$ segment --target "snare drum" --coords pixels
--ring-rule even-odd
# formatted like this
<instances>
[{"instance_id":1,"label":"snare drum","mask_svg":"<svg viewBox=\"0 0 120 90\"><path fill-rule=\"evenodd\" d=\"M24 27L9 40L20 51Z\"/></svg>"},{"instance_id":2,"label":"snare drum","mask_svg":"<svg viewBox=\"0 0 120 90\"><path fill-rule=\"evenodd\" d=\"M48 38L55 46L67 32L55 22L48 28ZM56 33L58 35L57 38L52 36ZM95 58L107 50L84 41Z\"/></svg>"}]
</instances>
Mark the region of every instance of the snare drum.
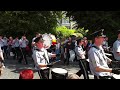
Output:
<instances>
[{"instance_id":1,"label":"snare drum","mask_svg":"<svg viewBox=\"0 0 120 90\"><path fill-rule=\"evenodd\" d=\"M115 74L112 76L116 79L120 79L120 75Z\"/></svg>"},{"instance_id":2,"label":"snare drum","mask_svg":"<svg viewBox=\"0 0 120 90\"><path fill-rule=\"evenodd\" d=\"M68 75L68 74L67 70L60 68L54 68L54 70L53 68L51 72L52 78L53 79L66 79Z\"/></svg>"}]
</instances>

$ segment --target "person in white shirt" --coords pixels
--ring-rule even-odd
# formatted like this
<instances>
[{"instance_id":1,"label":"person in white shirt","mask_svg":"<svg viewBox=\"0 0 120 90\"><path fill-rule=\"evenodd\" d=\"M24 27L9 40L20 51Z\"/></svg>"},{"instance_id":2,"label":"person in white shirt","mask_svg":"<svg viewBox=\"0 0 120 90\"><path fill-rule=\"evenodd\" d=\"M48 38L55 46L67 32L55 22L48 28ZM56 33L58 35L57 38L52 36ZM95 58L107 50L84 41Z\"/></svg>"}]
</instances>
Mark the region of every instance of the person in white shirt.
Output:
<instances>
[{"instance_id":1,"label":"person in white shirt","mask_svg":"<svg viewBox=\"0 0 120 90\"><path fill-rule=\"evenodd\" d=\"M20 50L19 46L20 46L19 42L19 38L17 36L13 41L14 53L14 59L17 59L17 61L19 56Z\"/></svg>"},{"instance_id":2,"label":"person in white shirt","mask_svg":"<svg viewBox=\"0 0 120 90\"><path fill-rule=\"evenodd\" d=\"M4 67L5 69L4 60L3 52L0 45L0 76L1 76L3 72L2 73L3 69Z\"/></svg>"},{"instance_id":3,"label":"person in white shirt","mask_svg":"<svg viewBox=\"0 0 120 90\"><path fill-rule=\"evenodd\" d=\"M61 47L60 39L58 37L57 42L55 52L57 55L56 60L59 60L60 58L60 52L61 48L60 45Z\"/></svg>"},{"instance_id":4,"label":"person in white shirt","mask_svg":"<svg viewBox=\"0 0 120 90\"><path fill-rule=\"evenodd\" d=\"M77 60L79 61L79 65L80 69L76 74L80 77L83 73L84 79L89 79L88 72L87 63L85 55L86 54L82 47L82 46L84 42L84 40L82 39L78 39L77 42L77 46L75 47L75 51L77 58Z\"/></svg>"},{"instance_id":5,"label":"person in white shirt","mask_svg":"<svg viewBox=\"0 0 120 90\"><path fill-rule=\"evenodd\" d=\"M4 46L4 41L1 35L0 37L0 44L2 51Z\"/></svg>"},{"instance_id":6,"label":"person in white shirt","mask_svg":"<svg viewBox=\"0 0 120 90\"><path fill-rule=\"evenodd\" d=\"M29 64L28 63L26 56L27 55L26 48L29 43L29 42L26 38L26 36L22 36L22 37L19 41L21 54L20 58L18 62L21 63L23 59L25 62L25 64Z\"/></svg>"},{"instance_id":7,"label":"person in white shirt","mask_svg":"<svg viewBox=\"0 0 120 90\"><path fill-rule=\"evenodd\" d=\"M117 40L113 43L113 53L115 60L120 61L120 31L118 31L118 36Z\"/></svg>"},{"instance_id":8,"label":"person in white shirt","mask_svg":"<svg viewBox=\"0 0 120 90\"><path fill-rule=\"evenodd\" d=\"M3 46L4 50L4 54L3 52L5 58L8 58L8 39L5 35L3 38L4 42L4 48Z\"/></svg>"},{"instance_id":9,"label":"person in white shirt","mask_svg":"<svg viewBox=\"0 0 120 90\"><path fill-rule=\"evenodd\" d=\"M56 57L56 54L48 53L46 49L45 49L43 45L44 39L43 41L42 36L39 37L34 40L36 46L34 52L33 50L33 55L32 56L35 64L35 68L36 68L40 77L40 78L45 79L49 79L49 67L53 66L51 65L53 64L49 64L49 58L52 57Z\"/></svg>"},{"instance_id":10,"label":"person in white shirt","mask_svg":"<svg viewBox=\"0 0 120 90\"><path fill-rule=\"evenodd\" d=\"M8 52L10 56L13 56L14 49L13 48L13 37L11 35L8 40Z\"/></svg>"}]
</instances>

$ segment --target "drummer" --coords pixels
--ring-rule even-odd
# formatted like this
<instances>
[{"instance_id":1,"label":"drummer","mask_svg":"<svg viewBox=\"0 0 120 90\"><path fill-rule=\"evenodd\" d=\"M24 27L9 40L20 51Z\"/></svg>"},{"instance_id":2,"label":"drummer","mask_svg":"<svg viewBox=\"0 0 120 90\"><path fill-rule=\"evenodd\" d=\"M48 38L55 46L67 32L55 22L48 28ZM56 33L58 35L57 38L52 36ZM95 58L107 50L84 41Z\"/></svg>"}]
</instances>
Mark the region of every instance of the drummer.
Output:
<instances>
[{"instance_id":1,"label":"drummer","mask_svg":"<svg viewBox=\"0 0 120 90\"><path fill-rule=\"evenodd\" d=\"M84 40L82 39L78 39L77 41L77 45L75 49L76 54L77 58L78 62L79 60L79 65L80 69L76 74L80 77L83 73L84 79L89 79L88 73L88 69L87 64L89 65L86 60L85 54L86 54L82 47L82 46L84 42Z\"/></svg>"},{"instance_id":2,"label":"drummer","mask_svg":"<svg viewBox=\"0 0 120 90\"><path fill-rule=\"evenodd\" d=\"M36 68L40 77L40 78L45 79L49 79L49 67L53 66L51 65L53 64L49 64L49 57L56 57L56 54L48 53L46 49L45 49L43 45L44 39L43 41L42 34L41 36L36 38L34 41L36 46L34 52L33 50L33 55L32 55L35 65Z\"/></svg>"},{"instance_id":3,"label":"drummer","mask_svg":"<svg viewBox=\"0 0 120 90\"><path fill-rule=\"evenodd\" d=\"M103 31L102 30L93 34L94 43L88 52L88 54L90 69L91 71L94 76L94 79L114 79L111 73L118 74L120 74L120 73L119 69L114 68L110 68L109 69L108 64L113 63L118 63L114 61L113 61L106 56L102 47L102 44L104 40L105 35L103 35Z\"/></svg>"}]
</instances>

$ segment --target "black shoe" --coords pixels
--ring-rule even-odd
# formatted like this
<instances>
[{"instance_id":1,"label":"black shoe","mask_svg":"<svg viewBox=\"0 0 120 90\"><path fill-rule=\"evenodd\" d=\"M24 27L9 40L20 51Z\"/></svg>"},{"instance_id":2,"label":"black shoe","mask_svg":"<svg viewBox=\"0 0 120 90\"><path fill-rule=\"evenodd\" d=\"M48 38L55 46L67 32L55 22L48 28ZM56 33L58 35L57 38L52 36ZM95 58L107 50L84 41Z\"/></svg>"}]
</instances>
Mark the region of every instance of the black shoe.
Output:
<instances>
[{"instance_id":1,"label":"black shoe","mask_svg":"<svg viewBox=\"0 0 120 90\"><path fill-rule=\"evenodd\" d=\"M69 65L69 63L65 64L68 65Z\"/></svg>"},{"instance_id":2,"label":"black shoe","mask_svg":"<svg viewBox=\"0 0 120 90\"><path fill-rule=\"evenodd\" d=\"M18 61L18 63L23 63L20 61Z\"/></svg>"}]
</instances>

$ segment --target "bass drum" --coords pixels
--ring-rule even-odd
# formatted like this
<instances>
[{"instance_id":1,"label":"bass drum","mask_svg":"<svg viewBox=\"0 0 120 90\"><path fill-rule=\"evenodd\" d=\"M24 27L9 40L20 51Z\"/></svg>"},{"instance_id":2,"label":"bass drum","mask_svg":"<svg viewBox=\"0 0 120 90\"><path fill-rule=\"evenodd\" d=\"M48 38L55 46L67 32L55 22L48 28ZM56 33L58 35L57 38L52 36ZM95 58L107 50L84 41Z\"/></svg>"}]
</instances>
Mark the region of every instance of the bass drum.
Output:
<instances>
[{"instance_id":1,"label":"bass drum","mask_svg":"<svg viewBox=\"0 0 120 90\"><path fill-rule=\"evenodd\" d=\"M44 43L44 48L47 49L49 49L51 47L52 43L52 39L50 35L46 33L42 35L44 41L43 45Z\"/></svg>"},{"instance_id":2,"label":"bass drum","mask_svg":"<svg viewBox=\"0 0 120 90\"><path fill-rule=\"evenodd\" d=\"M52 40L52 45L53 45L57 44L55 35L51 34L49 34Z\"/></svg>"}]
</instances>

